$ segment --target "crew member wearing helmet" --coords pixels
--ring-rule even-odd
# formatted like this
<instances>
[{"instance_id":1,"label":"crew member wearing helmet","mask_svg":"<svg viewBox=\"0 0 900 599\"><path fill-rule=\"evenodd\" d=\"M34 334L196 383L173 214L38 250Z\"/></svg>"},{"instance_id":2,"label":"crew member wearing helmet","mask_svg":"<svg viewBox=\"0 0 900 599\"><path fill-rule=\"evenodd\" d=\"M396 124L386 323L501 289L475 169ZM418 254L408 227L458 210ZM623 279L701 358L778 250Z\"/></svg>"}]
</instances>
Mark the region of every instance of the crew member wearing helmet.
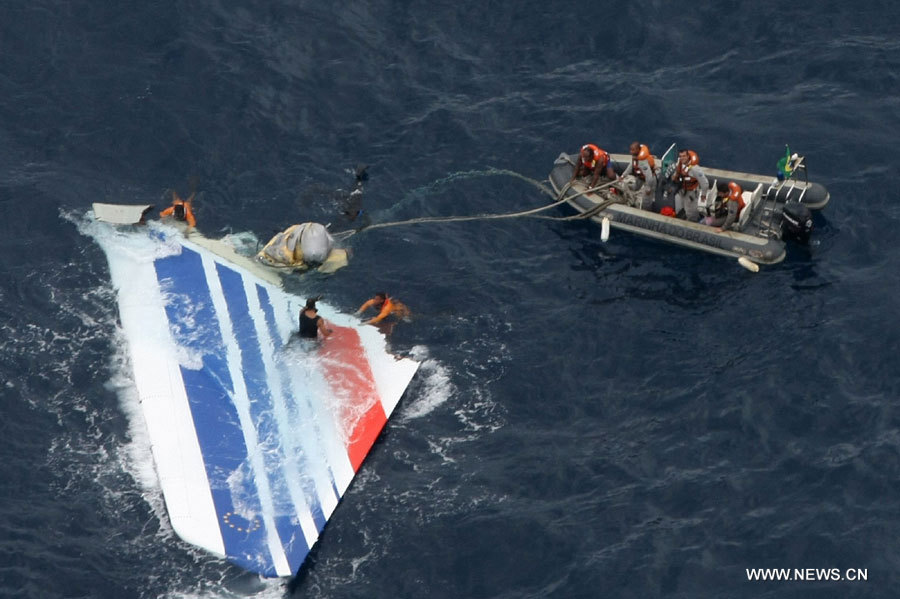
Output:
<instances>
[{"instance_id":1,"label":"crew member wearing helmet","mask_svg":"<svg viewBox=\"0 0 900 599\"><path fill-rule=\"evenodd\" d=\"M594 144L585 144L581 149L570 183L574 182L577 178L592 175L590 186L592 188L596 186L601 173L605 174L609 180L616 180L616 175L613 169L609 154Z\"/></svg>"},{"instance_id":2,"label":"crew member wearing helmet","mask_svg":"<svg viewBox=\"0 0 900 599\"><path fill-rule=\"evenodd\" d=\"M648 147L636 141L630 145L630 151L632 158L631 162L621 175L620 179L630 174L634 175L636 184L632 191L641 191L641 209L650 210L654 201L657 184L655 161Z\"/></svg>"},{"instance_id":3,"label":"crew member wearing helmet","mask_svg":"<svg viewBox=\"0 0 900 599\"><path fill-rule=\"evenodd\" d=\"M745 205L742 195L742 187L737 183L731 180L725 190L717 189L717 198L714 205L710 208L711 214L704 219L705 224L716 227L716 231L719 232L730 229L738 219L741 211Z\"/></svg>"},{"instance_id":4,"label":"crew member wearing helmet","mask_svg":"<svg viewBox=\"0 0 900 599\"><path fill-rule=\"evenodd\" d=\"M675 197L675 206L676 214L681 218L683 213L686 219L691 222L698 222L700 218L697 206L700 195L705 195L709 188L709 182L699 165L699 159L697 153L692 150L680 149L675 171L672 177L673 181L681 186Z\"/></svg>"}]
</instances>

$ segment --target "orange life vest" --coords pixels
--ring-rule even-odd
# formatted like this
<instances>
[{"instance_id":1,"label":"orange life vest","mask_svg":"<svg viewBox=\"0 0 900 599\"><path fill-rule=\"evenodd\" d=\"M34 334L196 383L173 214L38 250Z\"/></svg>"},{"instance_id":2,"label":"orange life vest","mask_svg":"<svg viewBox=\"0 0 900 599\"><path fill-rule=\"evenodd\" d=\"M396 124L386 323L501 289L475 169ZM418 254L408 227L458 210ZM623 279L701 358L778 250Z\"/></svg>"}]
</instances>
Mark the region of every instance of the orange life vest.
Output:
<instances>
[{"instance_id":1,"label":"orange life vest","mask_svg":"<svg viewBox=\"0 0 900 599\"><path fill-rule=\"evenodd\" d=\"M184 201L176 195L171 206L160 213L160 217L174 216L178 220L187 222L189 226L196 227L196 220L193 213L190 200Z\"/></svg>"},{"instance_id":2,"label":"orange life vest","mask_svg":"<svg viewBox=\"0 0 900 599\"><path fill-rule=\"evenodd\" d=\"M655 170L655 161L647 146L642 144L639 151L638 155L632 157L632 173L637 177L643 180L646 180L646 175L639 166L639 162L646 160L649 164L651 170Z\"/></svg>"},{"instance_id":3,"label":"orange life vest","mask_svg":"<svg viewBox=\"0 0 900 599\"><path fill-rule=\"evenodd\" d=\"M608 162L609 158L607 153L594 144L586 144L582 147L582 151L587 148L591 152L591 156L586 161L583 155L581 155L582 164L587 168L593 170L599 163L599 168L604 168Z\"/></svg>"},{"instance_id":4,"label":"orange life vest","mask_svg":"<svg viewBox=\"0 0 900 599\"><path fill-rule=\"evenodd\" d=\"M410 312L407 306L401 302L393 300L387 296L380 306L376 306L376 302L375 298L368 300L359 308L358 312L361 313L371 307L378 307L379 313L369 321L372 323L376 323L393 314L401 318L408 316Z\"/></svg>"},{"instance_id":5,"label":"orange life vest","mask_svg":"<svg viewBox=\"0 0 900 599\"><path fill-rule=\"evenodd\" d=\"M714 214L718 217L724 216L727 212L727 202L735 202L737 205L737 211L736 215L739 216L745 205L742 194L742 189L740 185L733 181L728 184L729 194L723 198L717 198L714 208Z\"/></svg>"},{"instance_id":6,"label":"orange life vest","mask_svg":"<svg viewBox=\"0 0 900 599\"><path fill-rule=\"evenodd\" d=\"M689 191L695 190L699 185L699 180L696 178L690 175L690 169L699 164L699 158L695 151L689 150L689 161L687 165L683 164L680 159L677 163L677 176L684 190Z\"/></svg>"},{"instance_id":7,"label":"orange life vest","mask_svg":"<svg viewBox=\"0 0 900 599\"><path fill-rule=\"evenodd\" d=\"M742 194L743 191L740 185L733 181L728 183L729 193L726 201L733 201L738 203L738 216L741 211L745 207L745 203Z\"/></svg>"}]
</instances>

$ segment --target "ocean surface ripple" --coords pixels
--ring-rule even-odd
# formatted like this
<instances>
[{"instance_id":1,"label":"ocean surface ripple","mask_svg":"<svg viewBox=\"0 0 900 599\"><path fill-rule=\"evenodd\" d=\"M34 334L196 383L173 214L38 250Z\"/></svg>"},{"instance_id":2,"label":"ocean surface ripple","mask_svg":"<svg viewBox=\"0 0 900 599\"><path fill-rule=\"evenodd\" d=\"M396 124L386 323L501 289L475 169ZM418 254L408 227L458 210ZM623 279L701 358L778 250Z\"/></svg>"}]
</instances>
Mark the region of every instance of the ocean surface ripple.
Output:
<instances>
[{"instance_id":1,"label":"ocean surface ripple","mask_svg":"<svg viewBox=\"0 0 900 599\"><path fill-rule=\"evenodd\" d=\"M900 8L891 3L717 3L689 6L660 2L564 6L527 0L516 4L376 1L342 7L299 1L105 3L13 0L5 5L0 34L0 226L0 406L0 597L69 598L367 597L454 598L894 598L900 579L900 460L898 282L900 209L890 157L900 133ZM199 227L206 235L245 234L264 241L276 230L308 219L350 229L340 206L357 164L369 164L363 216L373 222L523 210L549 201L539 188L557 155L591 141L620 153L636 138L660 154L672 143L694 148L708 166L771 174L786 145L806 156L811 176L832 194L809 247L792 246L785 262L752 275L730 261L617 233L602 244L596 225L527 219L415 225L362 232L346 241L353 254L350 266L331 277L312 275L290 283L298 294L319 294L348 311L381 288L405 301L415 316L392 333L391 346L424 361L421 371L295 581L261 581L178 540L168 524L133 386L104 256L85 231L91 201L167 204L169 189L196 190ZM868 580L750 581L751 568L865 570Z\"/></svg>"}]
</instances>

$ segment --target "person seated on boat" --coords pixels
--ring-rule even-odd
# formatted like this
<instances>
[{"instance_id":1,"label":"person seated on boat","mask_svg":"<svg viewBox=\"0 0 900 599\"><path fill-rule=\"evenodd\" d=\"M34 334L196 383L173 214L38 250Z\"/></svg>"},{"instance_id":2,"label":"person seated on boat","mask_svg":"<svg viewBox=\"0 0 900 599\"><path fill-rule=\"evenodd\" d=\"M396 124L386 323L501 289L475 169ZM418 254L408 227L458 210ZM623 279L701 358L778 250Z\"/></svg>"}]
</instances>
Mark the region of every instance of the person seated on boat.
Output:
<instances>
[{"instance_id":1,"label":"person seated on boat","mask_svg":"<svg viewBox=\"0 0 900 599\"><path fill-rule=\"evenodd\" d=\"M196 227L196 221L192 209L192 202L196 193L192 193L187 200L183 200L174 189L172 192L172 205L160 213L160 218L172 217L176 220L187 223L188 227Z\"/></svg>"},{"instance_id":2,"label":"person seated on boat","mask_svg":"<svg viewBox=\"0 0 900 599\"><path fill-rule=\"evenodd\" d=\"M316 303L321 296L308 299L304 308L300 313L299 320L299 334L301 338L317 339L319 331L325 337L331 335L333 331L327 325L325 320L317 314Z\"/></svg>"},{"instance_id":3,"label":"person seated on boat","mask_svg":"<svg viewBox=\"0 0 900 599\"><path fill-rule=\"evenodd\" d=\"M380 292L375 293L374 297L368 300L360 306L356 313L360 314L373 307L379 311L377 315L365 322L367 324L377 324L392 314L399 318L403 318L410 315L410 311L407 306L402 303L387 296L385 292Z\"/></svg>"},{"instance_id":4,"label":"person seated on boat","mask_svg":"<svg viewBox=\"0 0 900 599\"><path fill-rule=\"evenodd\" d=\"M632 191L641 191L641 209L646 210L652 209L657 183L655 160L648 147L636 141L630 145L629 151L632 157L631 162L618 179L623 179L630 174L634 175L637 184Z\"/></svg>"},{"instance_id":5,"label":"person seated on boat","mask_svg":"<svg viewBox=\"0 0 900 599\"><path fill-rule=\"evenodd\" d=\"M700 194L705 195L709 188L709 182L699 165L699 157L693 150L681 149L678 155L678 159L672 181L681 186L674 197L676 215L680 218L684 218L690 222L696 223L701 219L697 206Z\"/></svg>"},{"instance_id":6,"label":"person seated on boat","mask_svg":"<svg viewBox=\"0 0 900 599\"><path fill-rule=\"evenodd\" d=\"M717 198L714 205L707 208L711 213L704 218L703 222L708 225L715 227L716 232L720 232L730 229L738 219L739 215L745 204L742 195L743 190L738 183L731 181L725 190L717 189Z\"/></svg>"},{"instance_id":7,"label":"person seated on boat","mask_svg":"<svg viewBox=\"0 0 900 599\"><path fill-rule=\"evenodd\" d=\"M610 180L616 180L616 175L612 167L612 163L609 154L594 144L585 144L581 149L570 184L578 178L591 174L591 180L590 187L592 188L596 186L601 174L604 174Z\"/></svg>"}]
</instances>

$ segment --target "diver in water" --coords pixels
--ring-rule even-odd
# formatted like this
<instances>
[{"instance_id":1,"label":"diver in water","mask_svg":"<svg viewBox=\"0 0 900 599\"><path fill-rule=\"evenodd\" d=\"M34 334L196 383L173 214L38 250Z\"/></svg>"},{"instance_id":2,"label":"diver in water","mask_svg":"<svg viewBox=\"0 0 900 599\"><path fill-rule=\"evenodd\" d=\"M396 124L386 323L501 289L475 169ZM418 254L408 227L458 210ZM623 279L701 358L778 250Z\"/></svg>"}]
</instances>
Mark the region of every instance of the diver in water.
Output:
<instances>
[{"instance_id":1,"label":"diver in water","mask_svg":"<svg viewBox=\"0 0 900 599\"><path fill-rule=\"evenodd\" d=\"M368 213L363 206L364 185L368 178L368 164L359 164L353 168L343 169L345 173L351 174L353 178L351 183L337 187L320 183L315 183L301 191L298 200L298 211L304 214L313 214L327 223L342 223L346 225L360 221L368 221Z\"/></svg>"},{"instance_id":2,"label":"diver in water","mask_svg":"<svg viewBox=\"0 0 900 599\"><path fill-rule=\"evenodd\" d=\"M358 216L364 213L362 205L363 193L363 182L368 179L368 165L362 164L358 164L354 170L354 184L352 190L348 193L342 190L338 190L335 194L335 200L342 214L351 222L355 221Z\"/></svg>"},{"instance_id":3,"label":"diver in water","mask_svg":"<svg viewBox=\"0 0 900 599\"><path fill-rule=\"evenodd\" d=\"M318 296L313 298L308 299L304 308L300 313L299 318L299 334L301 338L316 339L320 330L324 338L331 335L333 331L327 325L325 320L317 314L316 302L322 297Z\"/></svg>"},{"instance_id":4,"label":"diver in water","mask_svg":"<svg viewBox=\"0 0 900 599\"><path fill-rule=\"evenodd\" d=\"M361 314L373 306L379 313L372 318L366 321L366 324L377 324L389 316L394 315L401 319L410 315L410 311L407 306L402 303L387 296L385 292L380 291L375 294L374 297L368 300L357 310L356 314Z\"/></svg>"},{"instance_id":5,"label":"diver in water","mask_svg":"<svg viewBox=\"0 0 900 599\"><path fill-rule=\"evenodd\" d=\"M353 189L347 198L343 213L352 221L363 212L362 204L363 188L363 182L368 179L367 169L368 165L361 164L356 167L354 174L355 181Z\"/></svg>"},{"instance_id":6,"label":"diver in water","mask_svg":"<svg viewBox=\"0 0 900 599\"><path fill-rule=\"evenodd\" d=\"M172 217L176 220L187 223L189 227L196 227L196 222L192 208L192 202L196 194L195 192L190 195L187 200L183 200L176 191L172 190L172 205L168 208L160 212L160 218Z\"/></svg>"}]
</instances>

